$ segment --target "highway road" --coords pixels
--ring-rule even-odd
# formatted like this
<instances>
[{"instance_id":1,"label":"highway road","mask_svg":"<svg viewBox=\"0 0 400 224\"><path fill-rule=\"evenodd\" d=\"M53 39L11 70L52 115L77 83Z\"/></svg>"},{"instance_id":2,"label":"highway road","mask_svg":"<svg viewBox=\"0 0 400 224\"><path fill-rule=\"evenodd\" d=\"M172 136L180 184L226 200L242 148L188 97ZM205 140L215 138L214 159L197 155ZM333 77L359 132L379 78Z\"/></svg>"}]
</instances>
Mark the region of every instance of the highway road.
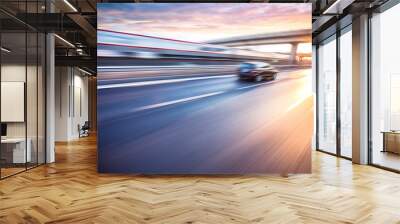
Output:
<instances>
[{"instance_id":1,"label":"highway road","mask_svg":"<svg viewBox=\"0 0 400 224\"><path fill-rule=\"evenodd\" d=\"M311 152L310 148L313 125L313 96L311 92L311 69L294 69L280 72L276 81L255 83L239 81L234 72L225 70L220 72L212 71L200 74L196 71L192 70L166 75L152 75L145 77L110 76L99 73L98 90L98 120L99 172L161 174L207 174L280 173L306 173L311 171Z\"/></svg>"}]
</instances>

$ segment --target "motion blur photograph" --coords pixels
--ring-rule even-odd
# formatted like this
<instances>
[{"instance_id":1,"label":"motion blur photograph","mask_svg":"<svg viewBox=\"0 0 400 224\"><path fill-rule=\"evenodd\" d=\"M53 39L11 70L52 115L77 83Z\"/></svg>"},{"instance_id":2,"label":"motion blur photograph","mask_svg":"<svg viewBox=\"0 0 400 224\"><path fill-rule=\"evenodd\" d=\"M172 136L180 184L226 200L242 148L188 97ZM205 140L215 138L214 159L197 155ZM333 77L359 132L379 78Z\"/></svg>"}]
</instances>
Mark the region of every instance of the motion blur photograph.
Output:
<instances>
[{"instance_id":1,"label":"motion blur photograph","mask_svg":"<svg viewBox=\"0 0 400 224\"><path fill-rule=\"evenodd\" d=\"M311 72L311 4L306 3L141 3L98 3L98 13L97 47L98 167L99 172L111 173L166 174L224 174L311 173L311 142L313 133L314 101Z\"/></svg>"}]
</instances>

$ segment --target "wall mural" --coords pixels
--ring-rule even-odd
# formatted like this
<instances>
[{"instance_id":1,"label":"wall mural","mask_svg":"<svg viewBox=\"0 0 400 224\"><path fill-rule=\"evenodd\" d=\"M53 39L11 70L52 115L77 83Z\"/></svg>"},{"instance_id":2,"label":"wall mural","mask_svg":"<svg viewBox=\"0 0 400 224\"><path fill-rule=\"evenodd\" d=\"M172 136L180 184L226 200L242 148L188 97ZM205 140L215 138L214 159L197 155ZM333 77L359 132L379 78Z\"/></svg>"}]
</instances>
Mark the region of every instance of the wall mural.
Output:
<instances>
[{"instance_id":1,"label":"wall mural","mask_svg":"<svg viewBox=\"0 0 400 224\"><path fill-rule=\"evenodd\" d=\"M249 174L272 173L311 173L311 142L313 130L313 101L311 67L311 4L305 3L274 4L262 3L194 3L125 3L98 3L98 150L98 171L106 173L172 174Z\"/></svg>"}]
</instances>

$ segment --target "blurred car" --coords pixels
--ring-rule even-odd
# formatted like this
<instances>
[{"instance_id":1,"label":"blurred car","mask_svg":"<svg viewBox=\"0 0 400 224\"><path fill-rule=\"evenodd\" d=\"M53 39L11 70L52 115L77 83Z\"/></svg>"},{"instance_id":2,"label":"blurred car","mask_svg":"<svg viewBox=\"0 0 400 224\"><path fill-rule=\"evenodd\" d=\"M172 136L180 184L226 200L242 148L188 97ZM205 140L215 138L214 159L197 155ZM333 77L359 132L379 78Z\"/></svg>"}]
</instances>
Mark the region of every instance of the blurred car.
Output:
<instances>
[{"instance_id":1,"label":"blurred car","mask_svg":"<svg viewBox=\"0 0 400 224\"><path fill-rule=\"evenodd\" d=\"M259 82L263 80L268 80L270 81L275 80L279 71L269 64L264 62L245 62L240 64L238 71L239 78L242 80L249 80Z\"/></svg>"}]
</instances>

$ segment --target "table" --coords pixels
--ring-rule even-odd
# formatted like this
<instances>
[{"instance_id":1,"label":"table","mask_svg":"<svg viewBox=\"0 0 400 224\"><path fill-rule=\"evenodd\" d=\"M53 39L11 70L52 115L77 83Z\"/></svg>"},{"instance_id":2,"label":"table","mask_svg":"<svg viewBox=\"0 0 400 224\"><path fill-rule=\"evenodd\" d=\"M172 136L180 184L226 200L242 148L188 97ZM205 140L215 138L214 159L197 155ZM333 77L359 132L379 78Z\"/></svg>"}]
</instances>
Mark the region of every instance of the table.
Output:
<instances>
[{"instance_id":1,"label":"table","mask_svg":"<svg viewBox=\"0 0 400 224\"><path fill-rule=\"evenodd\" d=\"M4 138L6 139L1 139L2 151L1 153L3 158L5 158L7 162L18 164L21 163L31 162L31 145L32 143L30 138L27 138L27 146L25 151L25 138Z\"/></svg>"},{"instance_id":2,"label":"table","mask_svg":"<svg viewBox=\"0 0 400 224\"><path fill-rule=\"evenodd\" d=\"M400 154L400 131L383 131L383 148L382 152L390 152L398 154Z\"/></svg>"}]
</instances>

